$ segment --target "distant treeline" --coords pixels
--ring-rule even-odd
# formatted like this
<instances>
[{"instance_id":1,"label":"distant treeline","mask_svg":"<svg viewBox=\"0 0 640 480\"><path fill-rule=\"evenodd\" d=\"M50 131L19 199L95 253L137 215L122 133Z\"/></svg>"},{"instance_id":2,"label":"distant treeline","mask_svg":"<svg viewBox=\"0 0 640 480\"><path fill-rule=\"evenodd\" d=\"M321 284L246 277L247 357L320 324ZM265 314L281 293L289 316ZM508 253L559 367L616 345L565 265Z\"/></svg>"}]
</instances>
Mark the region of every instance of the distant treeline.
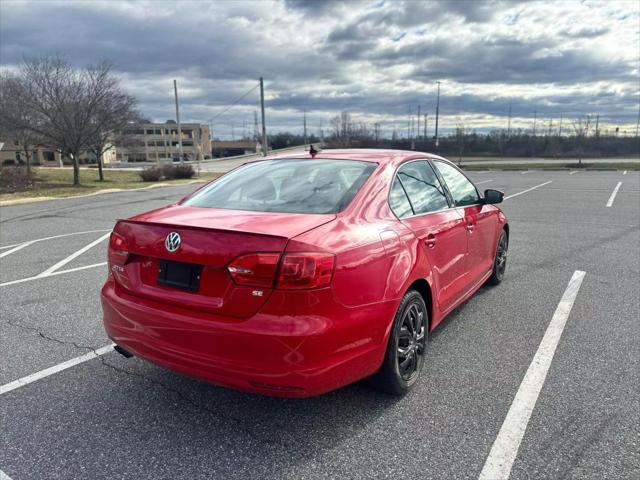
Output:
<instances>
[{"instance_id":1,"label":"distant treeline","mask_svg":"<svg viewBox=\"0 0 640 480\"><path fill-rule=\"evenodd\" d=\"M508 136L504 131L487 133L458 133L439 138L439 146L436 147L434 138L419 138L415 139L399 138L377 138L368 132L364 136L354 132L345 139L333 134L325 138L324 148L379 148L423 151L437 153L450 157L463 156L543 157L574 158L619 157L625 156L640 157L640 139L636 137L592 136L563 136L551 135L539 136L518 132ZM305 138L301 135L284 132L269 136L270 148L277 149L303 144ZM319 137L310 134L307 139L307 143L319 143Z\"/></svg>"},{"instance_id":2,"label":"distant treeline","mask_svg":"<svg viewBox=\"0 0 640 480\"><path fill-rule=\"evenodd\" d=\"M509 137L504 134L491 133L487 134L470 133L462 135L453 135L440 138L437 148L433 138L412 140L405 138L392 139L354 138L347 143L350 148L376 148L409 149L438 153L447 156L481 156L587 158L632 156L640 158L640 139L633 137L615 137L535 136L524 134ZM326 148L347 146L338 139L332 138L326 143Z\"/></svg>"}]
</instances>

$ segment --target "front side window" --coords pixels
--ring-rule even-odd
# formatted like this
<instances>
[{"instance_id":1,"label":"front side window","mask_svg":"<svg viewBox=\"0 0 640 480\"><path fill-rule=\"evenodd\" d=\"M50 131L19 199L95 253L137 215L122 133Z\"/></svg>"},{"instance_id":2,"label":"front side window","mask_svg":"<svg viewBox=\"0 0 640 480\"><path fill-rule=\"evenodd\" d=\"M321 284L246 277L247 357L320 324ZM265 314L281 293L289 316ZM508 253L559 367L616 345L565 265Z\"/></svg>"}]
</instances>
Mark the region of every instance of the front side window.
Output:
<instances>
[{"instance_id":1,"label":"front side window","mask_svg":"<svg viewBox=\"0 0 640 480\"><path fill-rule=\"evenodd\" d=\"M233 171L187 198L182 204L190 206L255 211L293 213L336 213L343 210L350 202L376 167L376 163L359 161L318 159L287 159L263 161L248 164Z\"/></svg>"},{"instance_id":2,"label":"front side window","mask_svg":"<svg viewBox=\"0 0 640 480\"><path fill-rule=\"evenodd\" d=\"M454 167L446 163L439 161L433 161L436 167L444 179L456 206L466 206L479 203L480 199L476 188L470 180Z\"/></svg>"},{"instance_id":3,"label":"front side window","mask_svg":"<svg viewBox=\"0 0 640 480\"><path fill-rule=\"evenodd\" d=\"M422 214L436 211L444 209L449 206L445 193L440 182L432 168L426 161L413 161L402 166L399 170L396 177L406 193L414 215Z\"/></svg>"}]
</instances>

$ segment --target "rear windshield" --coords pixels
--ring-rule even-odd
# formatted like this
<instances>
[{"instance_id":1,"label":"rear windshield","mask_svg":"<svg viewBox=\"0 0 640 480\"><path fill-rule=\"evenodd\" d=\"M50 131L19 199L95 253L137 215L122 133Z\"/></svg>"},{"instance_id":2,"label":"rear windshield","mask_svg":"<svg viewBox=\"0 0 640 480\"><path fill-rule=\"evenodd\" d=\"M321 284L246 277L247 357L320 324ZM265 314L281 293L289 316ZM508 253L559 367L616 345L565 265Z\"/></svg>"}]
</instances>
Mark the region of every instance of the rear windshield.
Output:
<instances>
[{"instance_id":1,"label":"rear windshield","mask_svg":"<svg viewBox=\"0 0 640 480\"><path fill-rule=\"evenodd\" d=\"M310 159L281 159L264 161L248 164L233 171L187 198L182 204L189 206L269 212L298 213L336 213L342 211L350 202L377 165L371 162L344 160Z\"/></svg>"}]
</instances>

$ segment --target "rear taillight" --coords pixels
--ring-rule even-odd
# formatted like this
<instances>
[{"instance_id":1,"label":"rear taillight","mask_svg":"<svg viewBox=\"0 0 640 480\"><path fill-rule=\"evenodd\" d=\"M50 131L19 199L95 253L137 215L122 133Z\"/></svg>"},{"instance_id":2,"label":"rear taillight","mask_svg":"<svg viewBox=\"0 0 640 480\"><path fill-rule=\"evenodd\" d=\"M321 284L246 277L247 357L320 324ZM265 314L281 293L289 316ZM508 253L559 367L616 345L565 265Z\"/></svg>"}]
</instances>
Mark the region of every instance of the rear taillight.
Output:
<instances>
[{"instance_id":1,"label":"rear taillight","mask_svg":"<svg viewBox=\"0 0 640 480\"><path fill-rule=\"evenodd\" d=\"M124 265L128 258L128 251L124 237L114 231L113 231L110 236L108 251L108 261L115 264Z\"/></svg>"},{"instance_id":2,"label":"rear taillight","mask_svg":"<svg viewBox=\"0 0 640 480\"><path fill-rule=\"evenodd\" d=\"M331 254L319 253L314 252L310 253L290 253L282 255L275 253L258 253L241 256L230 263L227 268L234 282L238 285L271 288L275 286L280 289L312 289L325 287L330 285L334 268L335 256ZM279 268L279 274L276 282L276 273Z\"/></svg>"},{"instance_id":3,"label":"rear taillight","mask_svg":"<svg viewBox=\"0 0 640 480\"><path fill-rule=\"evenodd\" d=\"M284 255L281 265L277 285L281 289L309 289L320 288L328 286L331 282L334 266L335 256L331 254L319 253L292 253Z\"/></svg>"},{"instance_id":4,"label":"rear taillight","mask_svg":"<svg viewBox=\"0 0 640 480\"><path fill-rule=\"evenodd\" d=\"M269 288L273 287L276 271L280 257L279 253L256 253L242 256L230 263L227 268L234 282L239 285L261 287Z\"/></svg>"}]
</instances>

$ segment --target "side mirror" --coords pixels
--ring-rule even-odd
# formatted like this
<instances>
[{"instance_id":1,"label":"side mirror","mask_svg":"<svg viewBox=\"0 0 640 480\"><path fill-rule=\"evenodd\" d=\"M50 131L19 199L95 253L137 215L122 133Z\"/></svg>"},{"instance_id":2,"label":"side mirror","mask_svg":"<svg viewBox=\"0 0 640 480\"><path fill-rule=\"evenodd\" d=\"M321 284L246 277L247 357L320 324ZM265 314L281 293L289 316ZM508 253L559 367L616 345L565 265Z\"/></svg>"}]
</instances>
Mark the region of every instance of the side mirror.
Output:
<instances>
[{"instance_id":1,"label":"side mirror","mask_svg":"<svg viewBox=\"0 0 640 480\"><path fill-rule=\"evenodd\" d=\"M503 201L504 193L500 191L491 189L488 189L484 191L484 200L486 204L497 204L502 202Z\"/></svg>"}]
</instances>

